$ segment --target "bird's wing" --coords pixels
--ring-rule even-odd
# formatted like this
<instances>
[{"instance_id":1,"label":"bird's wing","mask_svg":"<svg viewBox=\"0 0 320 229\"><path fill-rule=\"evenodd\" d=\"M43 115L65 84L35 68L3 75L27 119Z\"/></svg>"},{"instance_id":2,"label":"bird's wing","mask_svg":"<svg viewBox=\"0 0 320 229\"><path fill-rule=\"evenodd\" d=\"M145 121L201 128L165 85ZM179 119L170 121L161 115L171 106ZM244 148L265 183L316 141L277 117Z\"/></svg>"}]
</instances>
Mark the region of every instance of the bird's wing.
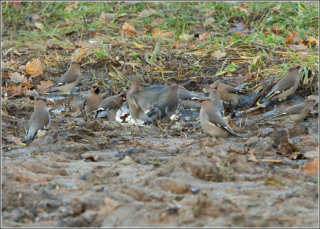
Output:
<instances>
[{"instance_id":1,"label":"bird's wing","mask_svg":"<svg viewBox=\"0 0 320 229\"><path fill-rule=\"evenodd\" d=\"M242 94L246 94L244 92L240 90L227 85L224 85L224 89L229 93Z\"/></svg>"},{"instance_id":2,"label":"bird's wing","mask_svg":"<svg viewBox=\"0 0 320 229\"><path fill-rule=\"evenodd\" d=\"M213 112L207 112L206 114L208 117L208 121L213 124L217 126L223 130L225 130L229 132L234 135L239 136L239 134L238 134L223 120L217 113Z\"/></svg>"},{"instance_id":3,"label":"bird's wing","mask_svg":"<svg viewBox=\"0 0 320 229\"><path fill-rule=\"evenodd\" d=\"M267 94L266 99L268 99L276 95L278 95L282 93L287 90L291 89L294 85L295 84L295 80L292 78L287 78L285 81L283 77L283 80L282 78L271 91Z\"/></svg>"},{"instance_id":4,"label":"bird's wing","mask_svg":"<svg viewBox=\"0 0 320 229\"><path fill-rule=\"evenodd\" d=\"M166 97L166 91L167 93L169 87L165 86L152 86L154 87L150 87L143 90L137 91L131 93L131 98L135 104L137 104L143 109L145 109L151 106L151 105L156 106L162 104Z\"/></svg>"}]
</instances>

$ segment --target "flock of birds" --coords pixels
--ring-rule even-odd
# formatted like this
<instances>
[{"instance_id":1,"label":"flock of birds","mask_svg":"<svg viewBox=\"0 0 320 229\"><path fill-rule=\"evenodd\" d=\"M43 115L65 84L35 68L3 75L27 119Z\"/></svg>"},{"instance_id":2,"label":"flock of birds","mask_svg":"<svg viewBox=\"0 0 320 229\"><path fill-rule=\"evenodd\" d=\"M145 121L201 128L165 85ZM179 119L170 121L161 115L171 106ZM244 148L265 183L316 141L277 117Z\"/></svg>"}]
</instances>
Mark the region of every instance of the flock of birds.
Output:
<instances>
[{"instance_id":1,"label":"flock of birds","mask_svg":"<svg viewBox=\"0 0 320 229\"><path fill-rule=\"evenodd\" d=\"M224 115L225 109L222 100L233 105L238 104L241 98L245 95L245 91L237 89L222 83L218 80L211 85L209 97L203 98L199 98L183 87L176 84L170 86L160 85L156 85L143 89L140 88L140 79L136 76L130 76L131 88L125 93L123 93L103 99L99 86L94 84L87 97L83 103L75 103L71 106L71 110L84 109L87 113L91 112L95 112L95 118L104 118L108 121L112 122L116 122L116 113L121 107L124 101L127 100L131 116L136 120L141 120L152 123L158 121L167 122L176 111L179 102L188 107L200 107L200 119L201 125L204 131L214 137L227 137L229 133L238 136L244 136L235 132L224 119ZM287 73L257 105L260 105L268 100L284 100L298 89L299 81L299 72L300 66L291 66ZM39 132L49 127L50 123L50 115L46 105L46 98L37 97L34 110L27 127L27 133L22 145L26 145L28 141L33 141ZM70 91L79 83L81 76L80 67L82 62L76 61L72 61L68 70L57 83L48 88L49 90L46 94L57 92L61 94L70 94ZM285 119L293 121L301 121L310 113L318 102L317 96L311 95L301 104L290 107L278 114L270 117L264 120L274 120ZM146 108L152 106L149 111L145 112Z\"/></svg>"}]
</instances>

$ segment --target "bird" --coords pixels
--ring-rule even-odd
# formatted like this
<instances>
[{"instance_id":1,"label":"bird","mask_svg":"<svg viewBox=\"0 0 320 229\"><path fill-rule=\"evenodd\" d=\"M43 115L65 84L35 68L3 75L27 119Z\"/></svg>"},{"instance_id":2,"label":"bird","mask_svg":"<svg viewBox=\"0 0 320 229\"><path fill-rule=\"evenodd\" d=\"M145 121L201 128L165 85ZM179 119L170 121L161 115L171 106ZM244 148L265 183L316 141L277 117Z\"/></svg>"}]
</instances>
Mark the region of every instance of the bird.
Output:
<instances>
[{"instance_id":1,"label":"bird","mask_svg":"<svg viewBox=\"0 0 320 229\"><path fill-rule=\"evenodd\" d=\"M57 92L61 94L70 94L70 91L79 83L81 76L80 68L81 62L79 61L72 61L70 66L66 73L62 76L58 83L55 84L49 87L49 91L44 94L49 94L53 92Z\"/></svg>"},{"instance_id":2,"label":"bird","mask_svg":"<svg viewBox=\"0 0 320 229\"><path fill-rule=\"evenodd\" d=\"M216 80L211 86L210 84L210 89L216 89L219 93L221 99L233 105L234 105L238 104L239 100L245 95L244 91L240 90L230 86L224 84L219 81L221 80Z\"/></svg>"},{"instance_id":3,"label":"bird","mask_svg":"<svg viewBox=\"0 0 320 229\"><path fill-rule=\"evenodd\" d=\"M276 115L270 117L263 120L262 121L281 120L285 119L291 121L297 122L302 120L312 111L314 107L318 102L318 100L314 98L307 98L303 103L290 107L286 109L280 113Z\"/></svg>"},{"instance_id":4,"label":"bird","mask_svg":"<svg viewBox=\"0 0 320 229\"><path fill-rule=\"evenodd\" d=\"M108 97L102 101L95 112L96 112L95 118L105 118L108 120L106 121L116 122L116 114L117 112L121 107L123 103L126 99L126 94L124 93L119 94L114 96Z\"/></svg>"},{"instance_id":5,"label":"bird","mask_svg":"<svg viewBox=\"0 0 320 229\"><path fill-rule=\"evenodd\" d=\"M154 122L151 118L147 116L144 110L153 105L156 106L157 104L161 104L165 98L163 95L167 90L167 86L162 85L158 86L152 86L142 90L140 88L140 82L139 78L135 75L131 75L130 78L131 86L127 93L127 99L131 116L136 120L138 119L143 121Z\"/></svg>"},{"instance_id":6,"label":"bird","mask_svg":"<svg viewBox=\"0 0 320 229\"><path fill-rule=\"evenodd\" d=\"M172 84L171 86L167 88L167 91L164 96L165 96L163 103L150 109L151 110L145 114L154 121L158 120L160 119L163 123L171 119L169 118L173 115L177 108L179 101L177 94L178 90L178 85L176 84Z\"/></svg>"},{"instance_id":7,"label":"bird","mask_svg":"<svg viewBox=\"0 0 320 229\"><path fill-rule=\"evenodd\" d=\"M219 116L224 117L225 108L224 107L222 102L220 98L219 92L215 89L214 89L210 91L209 96L212 100L213 104L215 110Z\"/></svg>"},{"instance_id":8,"label":"bird","mask_svg":"<svg viewBox=\"0 0 320 229\"><path fill-rule=\"evenodd\" d=\"M209 97L201 99L195 99L200 101L201 105L200 114L200 119L201 125L204 131L205 132L209 134L213 137L227 137L229 132L230 133L241 138L243 135L237 133L227 124L223 118L218 115L214 108L212 99Z\"/></svg>"},{"instance_id":9,"label":"bird","mask_svg":"<svg viewBox=\"0 0 320 229\"><path fill-rule=\"evenodd\" d=\"M22 143L19 144L23 145L27 145L26 144L29 140L33 141L36 137L39 131L41 131L50 126L50 115L48 110L46 106L46 99L44 98L38 97L37 96L35 105L33 114L32 114L28 124L27 129L26 127L27 132L26 136Z\"/></svg>"},{"instance_id":10,"label":"bird","mask_svg":"<svg viewBox=\"0 0 320 229\"><path fill-rule=\"evenodd\" d=\"M91 89L84 103L84 105L86 113L88 113L97 109L102 101L103 98L101 93L100 90L99 86L97 84L93 84Z\"/></svg>"},{"instance_id":11,"label":"bird","mask_svg":"<svg viewBox=\"0 0 320 229\"><path fill-rule=\"evenodd\" d=\"M274 100L278 99L279 101L284 100L289 96L294 93L297 89L299 84L299 72L300 66L293 66L288 69L288 73L275 85L272 89L261 101L256 104L259 105L267 100Z\"/></svg>"},{"instance_id":12,"label":"bird","mask_svg":"<svg viewBox=\"0 0 320 229\"><path fill-rule=\"evenodd\" d=\"M180 104L181 104L187 107L194 108L200 108L200 103L196 100L192 99L198 96L195 95L191 92L182 86L180 84L178 87L178 96Z\"/></svg>"}]
</instances>

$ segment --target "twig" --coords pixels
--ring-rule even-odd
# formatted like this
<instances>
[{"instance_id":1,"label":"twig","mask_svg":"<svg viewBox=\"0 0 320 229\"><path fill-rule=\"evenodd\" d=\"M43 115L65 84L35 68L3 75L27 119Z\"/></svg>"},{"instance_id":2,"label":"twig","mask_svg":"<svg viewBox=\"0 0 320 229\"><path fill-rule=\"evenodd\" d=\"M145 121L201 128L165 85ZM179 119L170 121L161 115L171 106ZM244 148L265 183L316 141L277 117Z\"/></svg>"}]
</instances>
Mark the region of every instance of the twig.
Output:
<instances>
[{"instance_id":1,"label":"twig","mask_svg":"<svg viewBox=\"0 0 320 229\"><path fill-rule=\"evenodd\" d=\"M63 103L60 104L50 109L49 112L50 112L64 105L63 104Z\"/></svg>"}]
</instances>

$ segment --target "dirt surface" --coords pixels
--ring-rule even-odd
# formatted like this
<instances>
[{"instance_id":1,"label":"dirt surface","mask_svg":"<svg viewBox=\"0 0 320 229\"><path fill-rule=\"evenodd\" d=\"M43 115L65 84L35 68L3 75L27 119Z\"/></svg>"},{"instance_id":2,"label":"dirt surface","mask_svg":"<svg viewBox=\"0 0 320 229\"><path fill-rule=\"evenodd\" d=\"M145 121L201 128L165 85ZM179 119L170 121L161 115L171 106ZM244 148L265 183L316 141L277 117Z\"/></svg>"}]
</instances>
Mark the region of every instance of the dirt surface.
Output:
<instances>
[{"instance_id":1,"label":"dirt surface","mask_svg":"<svg viewBox=\"0 0 320 229\"><path fill-rule=\"evenodd\" d=\"M180 121L187 119L184 114L197 114L198 111L182 113L179 121L175 121L170 127L134 126L126 124L112 124L86 116L74 117L67 115L63 118L52 118L50 129L43 136L38 138L27 147L17 146L9 136L18 134L23 140L24 128L31 112L11 105L9 112L17 110L14 116L2 115L2 200L3 226L41 227L46 226L74 227L85 226L105 227L138 226L214 226L275 227L286 226L309 227L318 225L318 176L305 176L299 169L311 160L302 156L290 159L291 155L282 155L280 141L287 139L287 129L292 143L304 153L315 150L318 145L318 129L317 116L310 115L307 120L298 123L270 124L258 125L247 117L231 118L231 124L235 124L238 132L249 132L248 136L243 139L231 136L225 139L209 137L200 130L197 115L188 118L189 122L181 127ZM258 115L252 114L251 118L256 119Z\"/></svg>"}]
</instances>

